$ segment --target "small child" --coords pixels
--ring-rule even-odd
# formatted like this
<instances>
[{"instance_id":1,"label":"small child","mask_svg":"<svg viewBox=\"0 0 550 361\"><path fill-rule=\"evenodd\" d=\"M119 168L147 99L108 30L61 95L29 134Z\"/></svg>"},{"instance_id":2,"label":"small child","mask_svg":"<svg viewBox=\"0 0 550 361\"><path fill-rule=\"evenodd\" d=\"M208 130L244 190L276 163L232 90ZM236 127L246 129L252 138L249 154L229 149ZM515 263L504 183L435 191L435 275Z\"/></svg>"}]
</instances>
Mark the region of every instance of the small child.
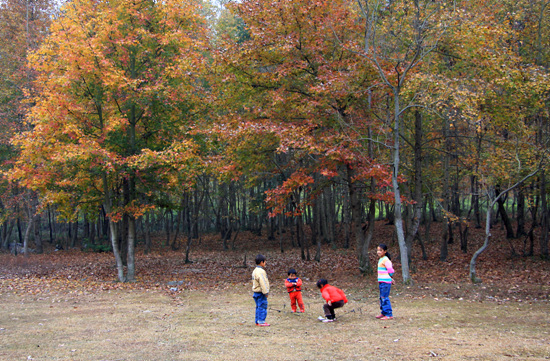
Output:
<instances>
[{"instance_id":1,"label":"small child","mask_svg":"<svg viewBox=\"0 0 550 361\"><path fill-rule=\"evenodd\" d=\"M305 312L301 291L302 281L299 277L298 279L296 270L291 268L288 272L288 277L285 281L285 285L289 294L292 312L296 312L297 308L296 303L298 304L300 310L300 314Z\"/></svg>"},{"instance_id":2,"label":"small child","mask_svg":"<svg viewBox=\"0 0 550 361\"><path fill-rule=\"evenodd\" d=\"M266 322L268 302L267 300L269 292L269 283L265 269L266 260L265 256L258 254L255 260L256 265L257 265L252 274L252 280L253 284L252 288L253 292L253 297L255 301L256 305L255 322L257 326L271 326Z\"/></svg>"},{"instance_id":3,"label":"small child","mask_svg":"<svg viewBox=\"0 0 550 361\"><path fill-rule=\"evenodd\" d=\"M384 244L380 244L377 248L377 254L380 258L378 262L378 277L380 296L380 306L381 314L375 317L382 320L389 320L393 319L392 309L389 297L391 288L391 285L395 282L392 278L394 271L391 260L391 256L389 252L387 252L387 246Z\"/></svg>"},{"instance_id":4,"label":"small child","mask_svg":"<svg viewBox=\"0 0 550 361\"><path fill-rule=\"evenodd\" d=\"M335 314L334 309L339 308L344 306L348 301L343 291L336 287L329 285L327 279L320 279L317 283L317 287L319 288L323 298L328 302L322 306L325 314L325 318L320 316L318 319L323 322L335 322Z\"/></svg>"}]
</instances>

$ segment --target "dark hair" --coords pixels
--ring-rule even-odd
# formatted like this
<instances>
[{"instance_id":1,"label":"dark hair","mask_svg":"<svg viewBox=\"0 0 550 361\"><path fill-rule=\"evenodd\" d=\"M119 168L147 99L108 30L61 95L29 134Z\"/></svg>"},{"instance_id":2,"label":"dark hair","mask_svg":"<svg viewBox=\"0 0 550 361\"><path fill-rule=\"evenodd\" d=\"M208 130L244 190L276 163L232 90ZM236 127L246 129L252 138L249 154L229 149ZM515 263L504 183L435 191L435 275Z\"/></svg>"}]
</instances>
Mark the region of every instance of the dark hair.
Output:
<instances>
[{"instance_id":1,"label":"dark hair","mask_svg":"<svg viewBox=\"0 0 550 361\"><path fill-rule=\"evenodd\" d=\"M297 275L297 273L295 269L291 268L290 270L289 268L288 275L292 275L291 274Z\"/></svg>"},{"instance_id":2,"label":"dark hair","mask_svg":"<svg viewBox=\"0 0 550 361\"><path fill-rule=\"evenodd\" d=\"M322 288L324 286L328 284L328 281L325 279L322 278L318 280L316 284L318 288Z\"/></svg>"},{"instance_id":3,"label":"dark hair","mask_svg":"<svg viewBox=\"0 0 550 361\"><path fill-rule=\"evenodd\" d=\"M266 260L266 257L261 254L258 254L255 259L255 263L258 265L262 262Z\"/></svg>"},{"instance_id":4,"label":"dark hair","mask_svg":"<svg viewBox=\"0 0 550 361\"><path fill-rule=\"evenodd\" d=\"M391 260L391 256L389 252L387 250L388 248L386 244L381 243L381 244L378 245L378 247L387 252L386 253L385 255Z\"/></svg>"}]
</instances>

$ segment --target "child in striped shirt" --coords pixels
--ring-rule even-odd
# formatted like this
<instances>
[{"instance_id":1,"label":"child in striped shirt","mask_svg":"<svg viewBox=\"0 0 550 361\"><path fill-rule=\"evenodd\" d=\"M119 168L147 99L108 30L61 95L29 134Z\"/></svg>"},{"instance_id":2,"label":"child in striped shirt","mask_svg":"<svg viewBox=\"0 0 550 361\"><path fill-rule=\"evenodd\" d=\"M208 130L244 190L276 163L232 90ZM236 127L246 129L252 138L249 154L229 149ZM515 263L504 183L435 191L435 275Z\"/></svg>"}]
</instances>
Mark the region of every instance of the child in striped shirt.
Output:
<instances>
[{"instance_id":1,"label":"child in striped shirt","mask_svg":"<svg viewBox=\"0 0 550 361\"><path fill-rule=\"evenodd\" d=\"M380 304L381 314L375 317L382 320L389 320L393 319L393 313L389 297L391 286L394 282L392 278L394 272L390 254L387 250L387 246L384 244L380 244L377 248L377 254L380 258L378 262L378 278L380 294Z\"/></svg>"}]
</instances>

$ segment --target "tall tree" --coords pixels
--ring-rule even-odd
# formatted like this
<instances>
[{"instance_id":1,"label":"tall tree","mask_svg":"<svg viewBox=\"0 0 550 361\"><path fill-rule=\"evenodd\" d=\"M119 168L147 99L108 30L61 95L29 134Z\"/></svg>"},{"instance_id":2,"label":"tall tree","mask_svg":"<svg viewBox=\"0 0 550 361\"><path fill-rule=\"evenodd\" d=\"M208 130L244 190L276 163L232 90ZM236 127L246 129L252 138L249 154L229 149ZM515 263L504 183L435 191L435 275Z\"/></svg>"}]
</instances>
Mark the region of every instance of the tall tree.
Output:
<instances>
[{"instance_id":1,"label":"tall tree","mask_svg":"<svg viewBox=\"0 0 550 361\"><path fill-rule=\"evenodd\" d=\"M32 91L32 83L35 77L35 72L28 64L26 58L30 52L37 49L47 34L52 16L55 12L54 2L47 0L9 0L0 2L0 45L0 167L4 172L11 167L11 162L18 154L9 142L12 136L18 132L29 129L29 124L24 120L32 103L29 99ZM17 210L16 204L20 204L30 212L25 212L28 224L32 224L31 220L35 216L36 204L30 200L36 200L36 194L30 194L17 187L11 187L3 176L0 180L1 195L0 200L0 216L5 222L3 228L8 227L7 220L16 216ZM26 251L28 247L28 237L26 237L25 247ZM37 251L41 251L41 247L36 247ZM7 239L3 244L7 245Z\"/></svg>"},{"instance_id":2,"label":"tall tree","mask_svg":"<svg viewBox=\"0 0 550 361\"><path fill-rule=\"evenodd\" d=\"M149 0L133 1L123 0L90 2L78 0L65 4L60 17L52 24L50 37L29 60L39 73L36 85L39 91L30 115L34 128L15 139L14 143L21 148L21 154L11 175L23 185L41 192L45 201L60 204L68 215L85 206L103 206L109 217L112 244L120 281L133 281L135 277L134 247L136 234L135 219L154 205L149 201L159 182L174 183L191 179L193 172L186 173L182 170L191 168L197 148L188 130L198 119L205 98L200 73L203 68L205 50L204 35L205 27L200 15L199 4L193 1L167 1L161 3ZM122 260L121 247L125 247L127 259Z\"/></svg>"},{"instance_id":3,"label":"tall tree","mask_svg":"<svg viewBox=\"0 0 550 361\"><path fill-rule=\"evenodd\" d=\"M420 66L437 46L439 41L447 26L446 17L453 11L452 2L439 2L416 0L412 1L400 0L384 2L365 0L357 0L359 11L361 16L360 33L364 35L363 41L351 45L342 40L342 44L361 55L366 61L377 69L379 87L388 91L391 95L392 107L389 111L388 120L392 130L393 137L391 145L392 159L392 188L394 196L394 222L400 250L403 283L411 283L411 279L409 267L409 254L403 226L401 190L399 185L401 154L402 114L415 104L403 105L403 101L408 98L402 94L407 90L408 82L418 70Z\"/></svg>"},{"instance_id":4,"label":"tall tree","mask_svg":"<svg viewBox=\"0 0 550 361\"><path fill-rule=\"evenodd\" d=\"M354 10L346 1L325 1L317 2L280 0L275 3L268 1L247 1L231 4L230 8L247 27L247 36L235 36L219 48L218 58L224 72L226 113L223 124L241 137L252 132L261 137L274 140L271 150L289 155L283 178L276 189L267 196L275 214L284 210L286 204L294 203L294 217L300 217L310 199L322 194L320 188L327 187L337 175L356 184L348 190L353 193L366 180L373 177L377 179L373 197L380 193L388 179L387 167L380 165L379 152L372 156L366 151L364 135L368 133L369 126L380 121L369 113L369 98L373 96L368 90L375 72L371 65L362 61L358 55L342 48L339 42L357 36L348 29L355 19ZM354 168L353 176L348 177L346 167ZM372 126L372 132L376 137L379 127ZM361 227L361 217L356 218L357 226ZM280 173L282 167L274 168L273 172ZM275 5L279 11L272 11ZM360 207L354 207L360 213Z\"/></svg>"}]
</instances>

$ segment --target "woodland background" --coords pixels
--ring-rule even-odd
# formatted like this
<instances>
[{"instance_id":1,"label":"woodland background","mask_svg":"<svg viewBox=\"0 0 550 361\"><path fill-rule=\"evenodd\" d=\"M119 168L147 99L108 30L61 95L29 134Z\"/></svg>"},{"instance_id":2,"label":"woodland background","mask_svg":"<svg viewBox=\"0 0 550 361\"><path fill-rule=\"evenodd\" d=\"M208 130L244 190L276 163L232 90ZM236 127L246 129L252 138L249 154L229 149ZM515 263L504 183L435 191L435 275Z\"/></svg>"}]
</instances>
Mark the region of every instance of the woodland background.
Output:
<instances>
[{"instance_id":1,"label":"woodland background","mask_svg":"<svg viewBox=\"0 0 550 361\"><path fill-rule=\"evenodd\" d=\"M349 264L335 255L337 249L352 250L351 273L373 273L372 249L381 241L390 244L404 284L409 284L420 260L433 260L432 269L449 265L449 259L466 258L458 274L477 283L476 261L495 233L500 241L494 259L521 258L537 265L532 281L547 286L549 214L547 177L549 128L550 0L484 1L357 0L204 2L197 0L82 1L0 0L0 150L2 172L0 181L1 251L22 254L41 263L39 253L80 249L114 254L118 281L134 281L152 265L136 268L136 246L140 257L171 248L187 265L196 247L254 255L259 244L282 252L299 247L300 259L312 265L327 253L332 259ZM20 258L5 258L5 267L16 269Z\"/></svg>"}]
</instances>

